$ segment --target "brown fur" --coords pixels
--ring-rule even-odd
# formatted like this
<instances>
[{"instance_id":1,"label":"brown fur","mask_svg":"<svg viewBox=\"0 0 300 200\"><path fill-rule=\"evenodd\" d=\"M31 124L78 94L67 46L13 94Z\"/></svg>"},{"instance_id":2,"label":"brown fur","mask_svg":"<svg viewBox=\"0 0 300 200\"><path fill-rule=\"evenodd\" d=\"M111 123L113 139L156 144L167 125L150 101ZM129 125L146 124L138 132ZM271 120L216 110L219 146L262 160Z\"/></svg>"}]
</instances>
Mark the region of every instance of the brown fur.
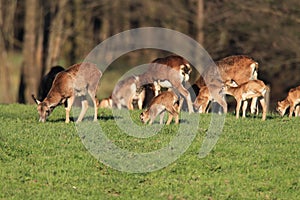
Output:
<instances>
[{"instance_id":1,"label":"brown fur","mask_svg":"<svg viewBox=\"0 0 300 200\"><path fill-rule=\"evenodd\" d=\"M222 87L223 83L233 80L239 85L240 85L251 80L257 80L258 63L251 58L247 56L243 55L235 55L233 56L226 57L216 62L216 67L208 67L205 71L204 69L203 75L199 77L195 83L201 91L201 88L207 86L213 95L211 99L217 102L222 106L225 113L227 112L227 105L224 98L218 94ZM255 113L256 102L255 97L251 106L251 113ZM201 92L199 92L197 99L203 98Z\"/></svg>"},{"instance_id":2,"label":"brown fur","mask_svg":"<svg viewBox=\"0 0 300 200\"><path fill-rule=\"evenodd\" d=\"M247 82L242 84L237 87L229 87L228 85L224 86L221 92L227 94L231 95L235 98L237 103L236 108L236 118L239 118L239 113L242 102L243 104L243 117L247 116L246 115L247 101L247 99L258 98L259 98L262 108L263 111L262 120L266 119L267 108L265 96L269 89L264 83L263 81L259 80L251 80Z\"/></svg>"},{"instance_id":3,"label":"brown fur","mask_svg":"<svg viewBox=\"0 0 300 200\"><path fill-rule=\"evenodd\" d=\"M46 119L57 105L65 104L66 112L66 118L65 122L67 123L70 121L69 116L70 111L76 96L81 98L82 105L82 109L78 118L77 122L81 121L87 110L88 106L88 102L86 98L88 93L91 98L94 105L94 121L98 120L97 119L97 107L96 98L95 98L99 80L102 74L98 69L96 65L87 62L83 63L76 64L72 66L66 70L58 73L54 80L51 88L45 99L41 102L39 101L33 96L34 99L38 105L37 109L40 117L40 122L45 122Z\"/></svg>"},{"instance_id":4,"label":"brown fur","mask_svg":"<svg viewBox=\"0 0 300 200\"><path fill-rule=\"evenodd\" d=\"M171 67L176 70L179 71L181 69L183 69L183 72L186 74L190 74L192 70L187 60L186 61L183 57L176 55L172 55L162 58L158 58L152 61L152 63L155 63L165 65ZM183 67L180 66L183 65Z\"/></svg>"},{"instance_id":5,"label":"brown fur","mask_svg":"<svg viewBox=\"0 0 300 200\"><path fill-rule=\"evenodd\" d=\"M193 104L195 109L198 110L199 113L205 113L209 103L212 99L212 97L209 92L209 90L207 86L204 86L200 88L199 93L195 100Z\"/></svg>"},{"instance_id":6,"label":"brown fur","mask_svg":"<svg viewBox=\"0 0 300 200\"><path fill-rule=\"evenodd\" d=\"M141 113L140 118L143 123L147 123L149 120L149 124L152 124L156 117L160 114L160 124L164 123L163 122L163 117L166 110L169 114L168 119L166 124L168 125L172 122L172 118L175 118L175 124L179 124L179 114L181 106L181 103L178 103L178 98L176 94L172 91L164 91L154 98L150 104L148 109Z\"/></svg>"},{"instance_id":7,"label":"brown fur","mask_svg":"<svg viewBox=\"0 0 300 200\"><path fill-rule=\"evenodd\" d=\"M216 62L217 65L223 82L233 80L239 85L240 85L250 80L257 80L258 63L251 58L247 56L243 55L238 55L236 56L230 56Z\"/></svg>"},{"instance_id":8,"label":"brown fur","mask_svg":"<svg viewBox=\"0 0 300 200\"><path fill-rule=\"evenodd\" d=\"M150 65L148 71L141 75L139 75L140 81L140 86L151 83L159 84L162 87L166 87L170 88L171 87L175 89L186 99L188 105L189 113L193 112L193 108L190 94L187 89L183 87L183 82L187 81L192 70L189 64L185 59L180 56L175 55L171 55L164 58L159 58L154 60Z\"/></svg>"},{"instance_id":9,"label":"brown fur","mask_svg":"<svg viewBox=\"0 0 300 200\"><path fill-rule=\"evenodd\" d=\"M112 101L111 97L107 97L109 98L105 98L101 100L102 101L97 100L97 107L100 108L112 108Z\"/></svg>"},{"instance_id":10,"label":"brown fur","mask_svg":"<svg viewBox=\"0 0 300 200\"><path fill-rule=\"evenodd\" d=\"M298 105L300 102L300 86L298 86L298 87L290 89L286 98L282 101L278 101L277 104L277 110L280 114L282 117L285 113L287 108L290 107L289 116L289 117L293 117L292 116L295 110L295 116L299 116L299 105Z\"/></svg>"}]
</instances>

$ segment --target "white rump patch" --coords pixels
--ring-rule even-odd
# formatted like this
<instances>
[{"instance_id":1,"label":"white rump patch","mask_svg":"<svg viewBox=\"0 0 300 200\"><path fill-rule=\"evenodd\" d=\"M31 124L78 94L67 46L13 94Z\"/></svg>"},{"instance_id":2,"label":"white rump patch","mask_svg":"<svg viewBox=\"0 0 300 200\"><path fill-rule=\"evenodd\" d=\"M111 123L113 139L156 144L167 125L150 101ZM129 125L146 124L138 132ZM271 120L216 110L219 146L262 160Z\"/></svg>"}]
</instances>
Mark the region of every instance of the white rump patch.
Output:
<instances>
[{"instance_id":1,"label":"white rump patch","mask_svg":"<svg viewBox=\"0 0 300 200\"><path fill-rule=\"evenodd\" d=\"M131 83L130 89L132 92L136 92L137 88L135 83L133 83L132 85Z\"/></svg>"},{"instance_id":2,"label":"white rump patch","mask_svg":"<svg viewBox=\"0 0 300 200\"><path fill-rule=\"evenodd\" d=\"M159 81L158 83L161 87L170 88L172 87L172 84L167 80L163 81Z\"/></svg>"},{"instance_id":3,"label":"white rump patch","mask_svg":"<svg viewBox=\"0 0 300 200\"><path fill-rule=\"evenodd\" d=\"M256 80L258 75L256 68L258 65L258 64L259 63L255 62L250 65L251 71L252 76L251 77L252 80Z\"/></svg>"}]
</instances>

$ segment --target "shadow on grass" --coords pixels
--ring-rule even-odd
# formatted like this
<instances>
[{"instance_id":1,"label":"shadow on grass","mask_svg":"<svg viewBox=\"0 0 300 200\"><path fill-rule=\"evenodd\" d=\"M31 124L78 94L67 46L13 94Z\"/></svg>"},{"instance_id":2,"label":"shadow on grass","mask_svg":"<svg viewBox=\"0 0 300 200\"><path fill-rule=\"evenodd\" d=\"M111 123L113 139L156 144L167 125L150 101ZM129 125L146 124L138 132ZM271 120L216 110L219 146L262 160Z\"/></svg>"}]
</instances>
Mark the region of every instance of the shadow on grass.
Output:
<instances>
[{"instance_id":1,"label":"shadow on grass","mask_svg":"<svg viewBox=\"0 0 300 200\"><path fill-rule=\"evenodd\" d=\"M65 118L59 118L57 119L51 119L49 121L49 119L45 121L48 122L58 123L61 122L65 122ZM70 117L70 122L75 122L74 118L72 117Z\"/></svg>"},{"instance_id":2,"label":"shadow on grass","mask_svg":"<svg viewBox=\"0 0 300 200\"><path fill-rule=\"evenodd\" d=\"M123 118L119 116L114 116L111 115L107 116L98 116L97 119L98 120L106 121L118 119L119 119ZM52 122L54 123L65 122L65 118L60 118L56 119L49 119L45 121L47 122ZM93 121L93 116L88 116L83 118L83 121ZM76 118L72 117L70 117L70 122L74 122L75 123L77 119L77 116Z\"/></svg>"}]
</instances>

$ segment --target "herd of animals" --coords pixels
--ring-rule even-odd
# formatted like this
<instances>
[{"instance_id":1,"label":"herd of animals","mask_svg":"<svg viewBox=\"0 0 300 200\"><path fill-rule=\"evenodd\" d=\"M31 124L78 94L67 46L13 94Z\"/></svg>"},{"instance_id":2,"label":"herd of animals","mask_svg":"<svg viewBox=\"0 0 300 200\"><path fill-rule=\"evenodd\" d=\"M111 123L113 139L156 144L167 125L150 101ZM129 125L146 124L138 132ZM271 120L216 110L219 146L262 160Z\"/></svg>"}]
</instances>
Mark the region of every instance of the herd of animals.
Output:
<instances>
[{"instance_id":1,"label":"herd of animals","mask_svg":"<svg viewBox=\"0 0 300 200\"><path fill-rule=\"evenodd\" d=\"M134 109L134 104L139 109L145 109L140 115L140 120L144 123L152 124L157 116L160 115L160 123L162 125L165 111L169 113L166 124L170 124L174 117L175 124L179 124L179 113L185 100L189 113L195 112L204 113L208 112L210 102L214 102L218 104L222 113L227 113L227 104L225 99L225 95L230 95L234 97L236 101L236 118L240 117L240 109L242 105L242 116L246 118L246 112L248 105L248 100L251 99L251 103L250 110L252 114L258 113L258 108L257 101L259 101L262 109L262 120L266 120L267 108L266 96L270 91L269 87L262 81L258 79L258 63L251 58L245 55L235 55L224 58L205 68L201 75L192 86L193 91L197 95L193 99L189 91L185 86L190 77L192 70L191 64L187 60L180 56L176 55L171 55L162 58L158 58L152 61L144 73L130 76L118 82L114 88L110 97L102 99L100 102L96 96L98 86L102 73L95 64L88 62L79 63L72 66L67 69L57 66L53 67L49 73L43 77L40 87L38 99L32 94L33 99L38 105L39 121L44 122L57 105L64 104L66 112L66 123L70 122L70 110L76 98L81 104L82 108L76 122L81 122L88 108L89 103L87 97L90 96L94 107L94 121L97 121L98 108L126 108L130 110ZM283 116L290 106L289 117L296 116L300 116L300 86L297 87L290 89L286 98L282 101L278 101L276 110Z\"/></svg>"}]
</instances>

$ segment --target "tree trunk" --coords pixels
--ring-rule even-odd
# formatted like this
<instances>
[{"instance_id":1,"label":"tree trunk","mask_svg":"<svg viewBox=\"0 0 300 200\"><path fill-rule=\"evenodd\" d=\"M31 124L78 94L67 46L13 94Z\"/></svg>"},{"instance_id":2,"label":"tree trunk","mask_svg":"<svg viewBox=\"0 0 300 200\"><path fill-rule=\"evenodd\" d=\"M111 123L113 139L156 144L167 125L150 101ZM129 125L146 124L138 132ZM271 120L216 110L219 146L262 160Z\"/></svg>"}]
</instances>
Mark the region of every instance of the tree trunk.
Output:
<instances>
[{"instance_id":1,"label":"tree trunk","mask_svg":"<svg viewBox=\"0 0 300 200\"><path fill-rule=\"evenodd\" d=\"M65 33L64 29L65 13L65 7L67 3L67 0L60 0L53 4L53 6L58 9L51 9L55 11L52 14L53 18L52 16L50 31L49 35L48 48L46 62L46 66L47 72L54 65L58 65L59 58L61 51L62 44L65 37L64 35Z\"/></svg>"},{"instance_id":2,"label":"tree trunk","mask_svg":"<svg viewBox=\"0 0 300 200\"><path fill-rule=\"evenodd\" d=\"M11 82L9 74L9 65L7 57L8 51L12 49L13 43L13 24L16 5L16 1L2 0L0 0L0 61L1 59L0 66L0 90L2 94L0 97L0 102L3 103L9 103L13 101L13 94L11 88Z\"/></svg>"},{"instance_id":3,"label":"tree trunk","mask_svg":"<svg viewBox=\"0 0 300 200\"><path fill-rule=\"evenodd\" d=\"M40 73L37 73L38 68L36 65L36 22L37 5L38 1L36 0L25 0L25 32L23 50L23 64L21 73L21 77L23 77L23 82L22 80L20 84L19 97L19 103L34 103L31 100L31 95L37 93L39 78Z\"/></svg>"},{"instance_id":4,"label":"tree trunk","mask_svg":"<svg viewBox=\"0 0 300 200\"><path fill-rule=\"evenodd\" d=\"M204 33L203 29L204 21L204 1L202 0L198 0L197 5L197 17L196 21L197 25L197 33L196 40L202 45L203 45L204 39Z\"/></svg>"},{"instance_id":5,"label":"tree trunk","mask_svg":"<svg viewBox=\"0 0 300 200\"><path fill-rule=\"evenodd\" d=\"M10 86L10 82L7 61L7 51L5 45L4 39L2 31L0 33L0 61L1 59L0 66L0 90L2 95L1 96L0 102L4 103L8 103L11 101ZM1 24L0 25L0 29L2 29ZM1 15L1 10L0 13Z\"/></svg>"},{"instance_id":6,"label":"tree trunk","mask_svg":"<svg viewBox=\"0 0 300 200\"><path fill-rule=\"evenodd\" d=\"M45 38L44 30L45 24L44 13L43 9L39 9L39 10L37 13L38 18L37 23L37 29L36 27L37 32L36 47L36 58L35 63L36 61L36 66L40 68L39 72L40 80L44 73L45 58L44 57L45 48L47 48L44 41L45 41L44 36Z\"/></svg>"}]
</instances>

